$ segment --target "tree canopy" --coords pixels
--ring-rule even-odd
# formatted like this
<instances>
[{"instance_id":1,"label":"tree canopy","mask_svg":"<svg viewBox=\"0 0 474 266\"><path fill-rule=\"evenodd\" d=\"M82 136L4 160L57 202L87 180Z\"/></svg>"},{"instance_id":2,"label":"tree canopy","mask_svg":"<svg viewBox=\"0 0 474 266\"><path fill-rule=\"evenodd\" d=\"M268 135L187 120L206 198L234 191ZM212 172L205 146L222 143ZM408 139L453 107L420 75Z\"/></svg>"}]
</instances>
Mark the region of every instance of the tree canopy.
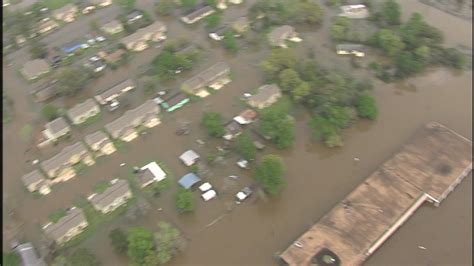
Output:
<instances>
[{"instance_id":1,"label":"tree canopy","mask_svg":"<svg viewBox=\"0 0 474 266\"><path fill-rule=\"evenodd\" d=\"M56 86L59 93L63 95L72 95L83 89L90 78L90 72L85 69L79 68L68 67L62 69L56 74L57 82Z\"/></svg>"},{"instance_id":2,"label":"tree canopy","mask_svg":"<svg viewBox=\"0 0 474 266\"><path fill-rule=\"evenodd\" d=\"M97 266L101 265L100 261L98 260L96 256L87 249L85 248L79 248L70 256L68 264L72 266Z\"/></svg>"},{"instance_id":3,"label":"tree canopy","mask_svg":"<svg viewBox=\"0 0 474 266\"><path fill-rule=\"evenodd\" d=\"M130 229L127 240L128 240L128 249L127 254L131 261L135 265L143 265L145 261L145 257L151 252L152 252L154 248L153 235L150 231L142 227L136 227Z\"/></svg>"},{"instance_id":4,"label":"tree canopy","mask_svg":"<svg viewBox=\"0 0 474 266\"><path fill-rule=\"evenodd\" d=\"M382 12L382 16L387 24L390 25L399 25L401 22L401 8L399 4L396 1L392 0L386 0L383 5Z\"/></svg>"},{"instance_id":5,"label":"tree canopy","mask_svg":"<svg viewBox=\"0 0 474 266\"><path fill-rule=\"evenodd\" d=\"M376 105L375 100L371 95L365 94L360 96L357 102L357 111L359 116L363 118L374 119L376 118L378 114L378 110Z\"/></svg>"},{"instance_id":6,"label":"tree canopy","mask_svg":"<svg viewBox=\"0 0 474 266\"><path fill-rule=\"evenodd\" d=\"M176 0L161 0L155 3L155 12L159 15L164 16L168 16L172 14L176 6L175 1Z\"/></svg>"},{"instance_id":7,"label":"tree canopy","mask_svg":"<svg viewBox=\"0 0 474 266\"><path fill-rule=\"evenodd\" d=\"M251 137L248 133L245 132L239 136L237 140L236 146L236 150L238 154L247 160L251 160L255 159L256 153L257 151L255 146Z\"/></svg>"},{"instance_id":8,"label":"tree canopy","mask_svg":"<svg viewBox=\"0 0 474 266\"><path fill-rule=\"evenodd\" d=\"M31 58L34 59L44 58L48 55L48 51L46 45L43 43L35 39L33 39L28 43L30 44L29 51L31 55Z\"/></svg>"},{"instance_id":9,"label":"tree canopy","mask_svg":"<svg viewBox=\"0 0 474 266\"><path fill-rule=\"evenodd\" d=\"M111 231L108 236L111 242L111 244L113 248L116 253L125 253L127 250L128 244L127 237L126 233L121 230L120 228L116 228Z\"/></svg>"},{"instance_id":10,"label":"tree canopy","mask_svg":"<svg viewBox=\"0 0 474 266\"><path fill-rule=\"evenodd\" d=\"M263 1L257 1L249 10L250 19L255 19L260 14L266 15L263 19L266 26L289 24L303 24L315 26L319 26L323 23L324 13L322 8L317 0L294 0L290 1L282 0L267 0Z\"/></svg>"},{"instance_id":11,"label":"tree canopy","mask_svg":"<svg viewBox=\"0 0 474 266\"><path fill-rule=\"evenodd\" d=\"M176 207L180 212L189 212L193 211L195 207L194 204L194 200L192 192L185 189L184 188L180 188L177 193L175 197L175 201Z\"/></svg>"},{"instance_id":12,"label":"tree canopy","mask_svg":"<svg viewBox=\"0 0 474 266\"><path fill-rule=\"evenodd\" d=\"M269 136L275 144L277 148L282 149L290 147L293 143L294 139L294 122L292 117L288 115L289 108L289 104L284 102L280 102L266 108L261 111L260 122L260 128L264 134Z\"/></svg>"},{"instance_id":13,"label":"tree canopy","mask_svg":"<svg viewBox=\"0 0 474 266\"><path fill-rule=\"evenodd\" d=\"M48 120L46 121L51 121L55 119L59 116L58 108L56 106L49 104L45 104L42 109L42 115Z\"/></svg>"},{"instance_id":14,"label":"tree canopy","mask_svg":"<svg viewBox=\"0 0 474 266\"><path fill-rule=\"evenodd\" d=\"M223 43L224 48L234 53L238 51L238 47L236 39L232 31L228 30L230 31L225 32L224 36Z\"/></svg>"},{"instance_id":15,"label":"tree canopy","mask_svg":"<svg viewBox=\"0 0 474 266\"><path fill-rule=\"evenodd\" d=\"M221 137L224 135L225 131L223 123L223 119L220 113L212 112L205 112L202 119L202 124L207 130L209 134L210 135L216 137Z\"/></svg>"},{"instance_id":16,"label":"tree canopy","mask_svg":"<svg viewBox=\"0 0 474 266\"><path fill-rule=\"evenodd\" d=\"M218 26L221 20L221 16L217 14L213 14L204 18L206 28L210 29L214 28Z\"/></svg>"},{"instance_id":17,"label":"tree canopy","mask_svg":"<svg viewBox=\"0 0 474 266\"><path fill-rule=\"evenodd\" d=\"M277 195L286 183L283 177L284 171L284 167L282 159L279 156L270 154L263 157L262 160L257 167L255 172L254 179L261 184L265 192L271 195Z\"/></svg>"}]
</instances>

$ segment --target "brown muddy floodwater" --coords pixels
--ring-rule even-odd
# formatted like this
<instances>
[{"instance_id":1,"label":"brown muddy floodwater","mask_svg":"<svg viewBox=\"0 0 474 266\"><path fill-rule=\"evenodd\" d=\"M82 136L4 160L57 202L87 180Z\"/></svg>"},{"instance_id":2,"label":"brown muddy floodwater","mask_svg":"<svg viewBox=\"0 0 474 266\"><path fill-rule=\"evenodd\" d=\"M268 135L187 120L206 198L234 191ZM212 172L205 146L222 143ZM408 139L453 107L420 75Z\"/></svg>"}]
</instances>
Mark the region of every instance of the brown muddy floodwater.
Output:
<instances>
[{"instance_id":1,"label":"brown muddy floodwater","mask_svg":"<svg viewBox=\"0 0 474 266\"><path fill-rule=\"evenodd\" d=\"M437 121L471 139L472 131L472 72L457 72L437 68L399 84L374 83L374 93L379 105L379 117L376 122L360 121L344 133L344 148L329 149L311 139L307 123L309 116L303 112L296 114L296 142L290 150L278 151L268 147L258 155L273 153L283 156L286 167L287 186L278 197L265 201L254 196L246 203L237 206L232 200L233 195L244 186L252 184L251 173L239 169L235 166L236 156L231 156L226 161L211 168L204 177L218 189L219 199L204 203L195 192L197 207L193 214L179 216L174 209L173 198L176 185L153 202L148 214L134 221L121 218L99 228L96 234L82 243L98 255L105 266L127 265L127 259L113 254L107 235L112 228L139 225L154 228L159 220L169 221L179 228L188 241L186 250L171 261L168 265L277 265L274 255L283 250L329 210L399 148L421 126L430 121ZM167 89L174 89L186 78L220 60L228 61L236 79L223 89L205 99L193 103L174 113L163 115L163 123L136 140L125 145L125 149L101 160L83 174L66 183L55 186L49 196L36 199L26 192L19 178L35 168L24 161L36 158L47 159L69 143L64 143L41 152L36 150L24 152L30 146L19 139L18 134L24 124L29 123L39 128L45 122L38 118L40 107L29 100L27 92L31 86L18 77L14 68L4 66L4 88L15 102L15 120L4 127L4 166L3 173L5 210L14 209L24 238L38 244L40 237L39 227L53 210L70 206L78 196L90 194L97 181L126 176L132 165L141 165L152 160L161 161L171 169L176 180L188 172L176 157L191 147L204 157L213 152L220 141L209 141L203 147L197 144L196 139L208 140L198 123L203 112L208 110L217 111L229 120L244 107L238 100L241 94L262 84L262 74L255 65L266 55L266 51L243 50L236 56L227 55L220 47L207 38L201 26L188 28L173 19L164 20L168 25L169 39L186 36L207 49L206 58L196 70L181 77L177 82L167 85ZM426 204L381 247L368 261L368 265L471 265L472 181L470 174L438 208ZM415 1L401 1L404 12L420 11L430 23L444 31L446 42L450 45L462 44L471 47L471 23L434 9ZM92 96L96 92L138 72L139 66L149 63L160 50L152 48L135 56L129 66L110 72L92 84L77 100ZM327 26L317 32L304 32L299 52L314 47L316 58L349 67L348 60L331 58L327 42ZM104 115L100 122L73 133L75 142L84 135L98 130L106 123L119 116L120 113ZM184 122L191 122L191 135L177 136L173 133ZM244 14L245 7L232 7L225 11L230 20ZM131 94L131 106L135 107L144 100L142 91L137 90ZM11 233L12 218L5 218L4 233ZM137 1L139 7L150 7L151 1ZM237 181L227 179L228 174L241 176ZM60 103L70 107L74 100ZM353 157L359 157L361 161L354 165ZM121 162L128 162L126 167L118 167ZM418 245L426 246L426 250L417 249ZM361 69L356 74L366 75ZM4 241L10 236L4 234Z\"/></svg>"}]
</instances>

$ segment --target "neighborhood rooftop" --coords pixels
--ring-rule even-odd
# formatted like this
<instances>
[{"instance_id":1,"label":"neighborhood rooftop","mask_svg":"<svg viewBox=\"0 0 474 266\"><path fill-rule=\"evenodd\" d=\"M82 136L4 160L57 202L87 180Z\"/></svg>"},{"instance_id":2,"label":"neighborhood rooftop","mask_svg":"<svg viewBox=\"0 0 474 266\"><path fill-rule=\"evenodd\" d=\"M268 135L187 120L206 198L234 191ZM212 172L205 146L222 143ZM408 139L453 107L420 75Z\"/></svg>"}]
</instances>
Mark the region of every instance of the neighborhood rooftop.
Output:
<instances>
[{"instance_id":1,"label":"neighborhood rooftop","mask_svg":"<svg viewBox=\"0 0 474 266\"><path fill-rule=\"evenodd\" d=\"M67 113L69 118L72 120L77 117L82 115L87 112L96 107L98 107L97 103L93 100L92 99L88 99L82 103L80 103L73 107L74 108L69 109Z\"/></svg>"},{"instance_id":2,"label":"neighborhood rooftop","mask_svg":"<svg viewBox=\"0 0 474 266\"><path fill-rule=\"evenodd\" d=\"M86 217L81 209L73 207L68 211L66 216L62 217L58 222L50 224L44 228L46 235L47 235L54 239L59 239L63 237L69 230L76 227L85 221L86 221Z\"/></svg>"},{"instance_id":3,"label":"neighborhood rooftop","mask_svg":"<svg viewBox=\"0 0 474 266\"><path fill-rule=\"evenodd\" d=\"M42 169L47 172L54 169L64 166L69 165L69 161L71 157L77 155L81 155L84 153L88 153L88 151L84 144L82 142L78 142L74 144L66 147L62 150L62 151L51 158L42 162L41 165Z\"/></svg>"},{"instance_id":4,"label":"neighborhood rooftop","mask_svg":"<svg viewBox=\"0 0 474 266\"><path fill-rule=\"evenodd\" d=\"M121 42L125 44L132 42L135 42L146 38L147 35L166 31L166 27L163 23L159 21L155 21L154 23L146 27L139 29L134 33L127 36L122 39Z\"/></svg>"},{"instance_id":5,"label":"neighborhood rooftop","mask_svg":"<svg viewBox=\"0 0 474 266\"><path fill-rule=\"evenodd\" d=\"M38 75L39 74L46 72L49 70L49 66L47 62L43 59L36 59L29 61L24 64L22 69L22 73L28 78L32 78Z\"/></svg>"},{"instance_id":6,"label":"neighborhood rooftop","mask_svg":"<svg viewBox=\"0 0 474 266\"><path fill-rule=\"evenodd\" d=\"M87 145L92 146L97 143L103 144L101 143L105 142L109 142L110 141L108 137L103 131L100 130L93 133L89 134L84 137L84 139Z\"/></svg>"},{"instance_id":7,"label":"neighborhood rooftop","mask_svg":"<svg viewBox=\"0 0 474 266\"><path fill-rule=\"evenodd\" d=\"M29 186L31 184L37 183L45 179L43 174L38 170L35 170L25 175L21 178L23 182L26 186Z\"/></svg>"},{"instance_id":8,"label":"neighborhood rooftop","mask_svg":"<svg viewBox=\"0 0 474 266\"><path fill-rule=\"evenodd\" d=\"M47 129L54 135L54 134L63 130L66 128L70 127L69 126L64 118L60 117L46 124L45 127Z\"/></svg>"},{"instance_id":9,"label":"neighborhood rooftop","mask_svg":"<svg viewBox=\"0 0 474 266\"><path fill-rule=\"evenodd\" d=\"M472 169L472 142L443 126L437 123L430 123L417 132L410 142L402 148L403 149L382 165L317 223L279 256L287 263L291 265L310 265L321 250L329 250L335 254L342 265L360 265L405 221L410 217L423 202L430 201L439 204L447 195Z\"/></svg>"},{"instance_id":10,"label":"neighborhood rooftop","mask_svg":"<svg viewBox=\"0 0 474 266\"><path fill-rule=\"evenodd\" d=\"M280 93L280 88L275 84L266 84L260 87L259 86L258 92L250 97L249 96L249 101L262 102L266 100L273 95L276 94Z\"/></svg>"},{"instance_id":11,"label":"neighborhood rooftop","mask_svg":"<svg viewBox=\"0 0 474 266\"><path fill-rule=\"evenodd\" d=\"M218 62L204 71L184 82L183 85L187 87L192 91L200 89L205 86L212 82L217 78L218 78L222 75L228 73L230 69L228 65L224 62Z\"/></svg>"},{"instance_id":12,"label":"neighborhood rooftop","mask_svg":"<svg viewBox=\"0 0 474 266\"><path fill-rule=\"evenodd\" d=\"M23 243L25 244L18 245L15 249L19 254L21 258L23 266L45 266L47 265L42 258L39 257L38 254L35 249L31 243Z\"/></svg>"},{"instance_id":13,"label":"neighborhood rooftop","mask_svg":"<svg viewBox=\"0 0 474 266\"><path fill-rule=\"evenodd\" d=\"M205 6L198 8L193 11L185 16L189 21L192 21L201 16L207 13L214 11L214 7L213 9L211 6Z\"/></svg>"},{"instance_id":14,"label":"neighborhood rooftop","mask_svg":"<svg viewBox=\"0 0 474 266\"><path fill-rule=\"evenodd\" d=\"M120 179L110 186L102 193L94 195L90 200L93 205L97 206L106 207L113 203L116 199L121 197L128 193L130 189L128 181L121 179Z\"/></svg>"},{"instance_id":15,"label":"neighborhood rooftop","mask_svg":"<svg viewBox=\"0 0 474 266\"><path fill-rule=\"evenodd\" d=\"M122 131L130 127L135 127L141 124L143 119L148 115L159 114L159 106L152 100L148 100L143 104L134 109L129 110L123 115L117 119L109 123L105 126L108 132L115 138L119 136Z\"/></svg>"},{"instance_id":16,"label":"neighborhood rooftop","mask_svg":"<svg viewBox=\"0 0 474 266\"><path fill-rule=\"evenodd\" d=\"M97 100L101 101L105 101L109 98L115 95L119 95L122 94L122 91L130 87L135 87L135 86L134 82L130 79L129 79L122 81L115 85L109 89L101 93L97 96L96 95Z\"/></svg>"}]
</instances>

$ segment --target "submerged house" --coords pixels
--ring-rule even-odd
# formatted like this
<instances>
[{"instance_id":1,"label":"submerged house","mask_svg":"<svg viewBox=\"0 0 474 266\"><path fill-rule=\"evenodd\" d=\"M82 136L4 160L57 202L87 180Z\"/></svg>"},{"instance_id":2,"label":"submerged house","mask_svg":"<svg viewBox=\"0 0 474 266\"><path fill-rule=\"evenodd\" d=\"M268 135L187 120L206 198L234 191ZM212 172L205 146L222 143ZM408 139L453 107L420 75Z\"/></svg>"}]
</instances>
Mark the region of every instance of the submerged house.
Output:
<instances>
[{"instance_id":1,"label":"submerged house","mask_svg":"<svg viewBox=\"0 0 474 266\"><path fill-rule=\"evenodd\" d=\"M177 182L185 189L189 189L202 180L195 174L193 173L189 173L185 175Z\"/></svg>"},{"instance_id":2,"label":"submerged house","mask_svg":"<svg viewBox=\"0 0 474 266\"><path fill-rule=\"evenodd\" d=\"M272 30L269 34L268 36L269 40L271 46L278 46L283 48L287 48L286 42L287 40L296 42L300 42L301 40L298 36L297 32L295 31L294 27L288 25L284 25L284 26L277 27Z\"/></svg>"},{"instance_id":3,"label":"submerged house","mask_svg":"<svg viewBox=\"0 0 474 266\"><path fill-rule=\"evenodd\" d=\"M70 240L84 231L84 230L88 225L84 212L79 208L73 207L68 210L66 215L60 219L55 223L51 222L43 226L43 230L46 236L52 240L54 240L58 245L62 245Z\"/></svg>"},{"instance_id":4,"label":"submerged house","mask_svg":"<svg viewBox=\"0 0 474 266\"><path fill-rule=\"evenodd\" d=\"M191 150L187 150L187 151L180 155L179 159L187 166L190 166L194 164L198 161L200 157L195 151Z\"/></svg>"},{"instance_id":5,"label":"submerged house","mask_svg":"<svg viewBox=\"0 0 474 266\"><path fill-rule=\"evenodd\" d=\"M82 163L89 166L94 164L95 162L92 156L88 150L82 142L78 142L74 144L66 147L61 151L61 152L49 159L41 162L40 166L45 172L51 180L53 184L60 182L64 182L76 176L76 172L73 166L79 163Z\"/></svg>"},{"instance_id":6,"label":"submerged house","mask_svg":"<svg viewBox=\"0 0 474 266\"><path fill-rule=\"evenodd\" d=\"M129 50L139 52L144 50L148 48L148 42L150 41L157 42L162 41L166 39L166 27L163 23L159 21L155 21L154 23L144 28L139 29L134 33L123 38L120 42Z\"/></svg>"},{"instance_id":7,"label":"submerged house","mask_svg":"<svg viewBox=\"0 0 474 266\"><path fill-rule=\"evenodd\" d=\"M202 6L192 11L188 14L182 17L181 18L182 21L187 24L192 24L202 19L203 18L212 14L215 12L215 9L210 6Z\"/></svg>"},{"instance_id":8,"label":"submerged house","mask_svg":"<svg viewBox=\"0 0 474 266\"><path fill-rule=\"evenodd\" d=\"M165 100L164 101L160 106L168 112L172 112L182 107L190 101L190 99L186 94L179 92L178 93L173 95Z\"/></svg>"},{"instance_id":9,"label":"submerged house","mask_svg":"<svg viewBox=\"0 0 474 266\"><path fill-rule=\"evenodd\" d=\"M363 45L359 44L338 44L336 47L336 51L338 55L353 55L357 57L364 57L365 55L365 48Z\"/></svg>"},{"instance_id":10,"label":"submerged house","mask_svg":"<svg viewBox=\"0 0 474 266\"><path fill-rule=\"evenodd\" d=\"M241 134L242 134L243 130L242 126L238 123L235 121L233 120L226 124L224 128L225 132L223 136L224 139L227 140L231 140L237 137Z\"/></svg>"},{"instance_id":11,"label":"submerged house","mask_svg":"<svg viewBox=\"0 0 474 266\"><path fill-rule=\"evenodd\" d=\"M227 64L223 62L219 62L206 70L186 81L181 85L181 89L185 92L191 94L202 97L207 97L209 94L207 87L217 90L229 83L231 80L229 76L230 72L230 68Z\"/></svg>"},{"instance_id":12,"label":"submerged house","mask_svg":"<svg viewBox=\"0 0 474 266\"><path fill-rule=\"evenodd\" d=\"M22 69L20 70L25 79L29 80L33 80L38 78L42 75L47 73L50 71L50 67L47 61L43 59L35 59L30 61L29 61L24 64Z\"/></svg>"},{"instance_id":13,"label":"submerged house","mask_svg":"<svg viewBox=\"0 0 474 266\"><path fill-rule=\"evenodd\" d=\"M34 192L38 191L41 194L46 195L50 193L51 191L49 182L39 170L35 170L21 177L23 183L30 192Z\"/></svg>"},{"instance_id":14,"label":"submerged house","mask_svg":"<svg viewBox=\"0 0 474 266\"><path fill-rule=\"evenodd\" d=\"M70 128L65 119L61 117L59 117L50 122L49 122L45 125L45 129L43 132L43 136L47 139L51 141L55 141L59 138L69 133L71 129Z\"/></svg>"},{"instance_id":15,"label":"submerged house","mask_svg":"<svg viewBox=\"0 0 474 266\"><path fill-rule=\"evenodd\" d=\"M358 4L356 5L344 5L340 7L342 12L339 16L348 17L346 18L355 19L364 19L369 17L369 12L366 6L362 4Z\"/></svg>"},{"instance_id":16,"label":"submerged house","mask_svg":"<svg viewBox=\"0 0 474 266\"><path fill-rule=\"evenodd\" d=\"M36 26L36 31L41 34L44 34L49 32L59 27L59 24L55 21L49 18L43 18Z\"/></svg>"},{"instance_id":17,"label":"submerged house","mask_svg":"<svg viewBox=\"0 0 474 266\"><path fill-rule=\"evenodd\" d=\"M116 149L113 143L110 139L103 131L99 130L99 131L93 133L86 136L85 137L84 139L86 143L94 153L95 156L109 155L115 152L117 150Z\"/></svg>"},{"instance_id":18,"label":"submerged house","mask_svg":"<svg viewBox=\"0 0 474 266\"><path fill-rule=\"evenodd\" d=\"M108 34L116 34L122 32L124 28L123 27L119 20L113 20L103 25L101 28L102 31Z\"/></svg>"},{"instance_id":19,"label":"submerged house","mask_svg":"<svg viewBox=\"0 0 474 266\"><path fill-rule=\"evenodd\" d=\"M209 37L217 41L223 40L226 32L229 30L228 26L222 26L215 29L209 33Z\"/></svg>"},{"instance_id":20,"label":"submerged house","mask_svg":"<svg viewBox=\"0 0 474 266\"><path fill-rule=\"evenodd\" d=\"M56 20L60 20L68 23L74 21L77 13L78 9L76 5L70 3L58 9L52 11L53 16Z\"/></svg>"},{"instance_id":21,"label":"submerged house","mask_svg":"<svg viewBox=\"0 0 474 266\"><path fill-rule=\"evenodd\" d=\"M149 128L151 128L161 123L161 122L158 116L160 109L158 105L152 100L148 100L143 104L134 109L129 110L123 115L119 118L106 125L105 127L107 131L112 137L114 139L119 139L124 141L129 142L133 140L138 136L137 127L142 126Z\"/></svg>"},{"instance_id":22,"label":"submerged house","mask_svg":"<svg viewBox=\"0 0 474 266\"><path fill-rule=\"evenodd\" d=\"M141 168L138 174L138 181L141 187L144 188L150 185L155 182L159 182L165 179L167 175L166 174L159 165L155 162L150 162L150 163L146 165Z\"/></svg>"},{"instance_id":23,"label":"submerged house","mask_svg":"<svg viewBox=\"0 0 474 266\"><path fill-rule=\"evenodd\" d=\"M247 109L245 110L238 114L240 115L234 117L233 120L240 124L240 125L244 125L252 123L257 120L257 112L251 109Z\"/></svg>"},{"instance_id":24,"label":"submerged house","mask_svg":"<svg viewBox=\"0 0 474 266\"><path fill-rule=\"evenodd\" d=\"M262 86L258 89L258 90L257 94L253 95L252 96L248 98L248 104L253 107L260 109L266 108L267 107L278 101L278 99L282 96L280 88L275 84L267 84Z\"/></svg>"},{"instance_id":25,"label":"submerged house","mask_svg":"<svg viewBox=\"0 0 474 266\"><path fill-rule=\"evenodd\" d=\"M88 118L93 117L99 114L100 112L100 108L98 104L92 99L88 99L82 103L78 104L72 108L67 111L67 115L71 122L76 125L85 122Z\"/></svg>"},{"instance_id":26,"label":"submerged house","mask_svg":"<svg viewBox=\"0 0 474 266\"><path fill-rule=\"evenodd\" d=\"M95 98L99 103L103 105L107 104L111 102L121 95L135 88L135 84L134 84L133 80L129 79L122 81L117 84L113 86L109 89L95 96Z\"/></svg>"},{"instance_id":27,"label":"submerged house","mask_svg":"<svg viewBox=\"0 0 474 266\"><path fill-rule=\"evenodd\" d=\"M128 181L121 179L115 179L110 182L110 186L102 193L95 193L87 198L94 207L97 210L105 214L113 211L127 202L132 196Z\"/></svg>"}]
</instances>

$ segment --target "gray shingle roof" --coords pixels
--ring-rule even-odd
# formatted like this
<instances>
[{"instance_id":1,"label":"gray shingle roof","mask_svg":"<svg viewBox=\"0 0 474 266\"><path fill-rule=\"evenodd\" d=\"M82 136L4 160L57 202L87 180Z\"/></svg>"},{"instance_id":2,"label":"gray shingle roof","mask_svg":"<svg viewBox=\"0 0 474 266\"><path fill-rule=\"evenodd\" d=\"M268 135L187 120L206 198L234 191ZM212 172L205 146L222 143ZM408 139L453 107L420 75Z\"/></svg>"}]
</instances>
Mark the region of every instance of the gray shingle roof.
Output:
<instances>
[{"instance_id":1,"label":"gray shingle roof","mask_svg":"<svg viewBox=\"0 0 474 266\"><path fill-rule=\"evenodd\" d=\"M38 170L35 170L25 175L21 178L25 186L30 186L28 185L33 184L41 181L45 179L44 175Z\"/></svg>"},{"instance_id":2,"label":"gray shingle roof","mask_svg":"<svg viewBox=\"0 0 474 266\"><path fill-rule=\"evenodd\" d=\"M82 209L73 207L68 211L66 216L62 217L59 221L44 228L45 234L51 238L55 240L59 239L65 235L69 230L76 227L85 221L87 221Z\"/></svg>"},{"instance_id":3,"label":"gray shingle roof","mask_svg":"<svg viewBox=\"0 0 474 266\"><path fill-rule=\"evenodd\" d=\"M83 143L82 142L78 142L74 144L66 147L59 153L51 158L41 163L41 166L44 171L48 172L51 170L65 166L69 166L70 165L69 161L72 156L76 155L80 155L81 157L87 154L89 154L90 155L87 149Z\"/></svg>"},{"instance_id":4,"label":"gray shingle roof","mask_svg":"<svg viewBox=\"0 0 474 266\"><path fill-rule=\"evenodd\" d=\"M273 29L270 33L269 36L270 43L273 45L280 45L282 41L286 40L294 31L294 27L288 25L284 25Z\"/></svg>"},{"instance_id":5,"label":"gray shingle roof","mask_svg":"<svg viewBox=\"0 0 474 266\"><path fill-rule=\"evenodd\" d=\"M39 257L35 249L31 243L24 243L15 247L15 251L20 255L22 261L22 265L25 266L45 266L47 265L42 258Z\"/></svg>"},{"instance_id":6,"label":"gray shingle roof","mask_svg":"<svg viewBox=\"0 0 474 266\"><path fill-rule=\"evenodd\" d=\"M210 6L205 6L201 8L199 8L193 11L185 16L184 17L191 21L200 16L204 14L214 10L215 9Z\"/></svg>"},{"instance_id":7,"label":"gray shingle roof","mask_svg":"<svg viewBox=\"0 0 474 266\"><path fill-rule=\"evenodd\" d=\"M91 203L96 206L103 208L108 206L118 198L121 197L130 192L130 189L128 181L122 179L118 179L116 183L107 188L103 193L95 195L95 196L90 199Z\"/></svg>"},{"instance_id":8,"label":"gray shingle roof","mask_svg":"<svg viewBox=\"0 0 474 266\"><path fill-rule=\"evenodd\" d=\"M77 117L80 116L94 108L98 108L99 107L95 101L90 98L85 101L76 105L72 108L68 110L67 114L70 119L73 120Z\"/></svg>"},{"instance_id":9,"label":"gray shingle roof","mask_svg":"<svg viewBox=\"0 0 474 266\"><path fill-rule=\"evenodd\" d=\"M152 100L148 100L143 104L134 109L129 110L123 115L110 123L106 124L105 129L111 134L113 138L117 138L127 129L136 127L140 125L147 116L151 115L155 115L159 114L160 110L159 106Z\"/></svg>"},{"instance_id":10,"label":"gray shingle roof","mask_svg":"<svg viewBox=\"0 0 474 266\"><path fill-rule=\"evenodd\" d=\"M97 131L88 135L86 135L84 139L87 145L91 147L98 143L99 143L99 146L101 146L111 142L111 141L109 138L103 131L99 130L100 131Z\"/></svg>"},{"instance_id":11,"label":"gray shingle roof","mask_svg":"<svg viewBox=\"0 0 474 266\"><path fill-rule=\"evenodd\" d=\"M132 87L136 87L135 86L134 82L130 79L127 79L115 85L109 89L97 95L100 99L104 100L116 94L120 95L121 94L123 93L122 90L130 86Z\"/></svg>"},{"instance_id":12,"label":"gray shingle roof","mask_svg":"<svg viewBox=\"0 0 474 266\"><path fill-rule=\"evenodd\" d=\"M121 43L125 44L126 45L129 43L137 42L138 41L145 41L149 39L144 37L149 34L155 34L166 31L166 27L163 23L159 21L155 21L154 23L146 27L142 28L138 30L134 33L122 38Z\"/></svg>"},{"instance_id":13,"label":"gray shingle roof","mask_svg":"<svg viewBox=\"0 0 474 266\"><path fill-rule=\"evenodd\" d=\"M49 65L46 60L42 59L36 59L27 62L23 65L22 72L26 77L26 78L30 79L47 72L49 71Z\"/></svg>"},{"instance_id":14,"label":"gray shingle roof","mask_svg":"<svg viewBox=\"0 0 474 266\"><path fill-rule=\"evenodd\" d=\"M195 92L203 87L207 86L213 83L217 79L230 72L230 67L224 62L218 62L212 66L197 75L186 81L181 85L188 88L189 92Z\"/></svg>"},{"instance_id":15,"label":"gray shingle roof","mask_svg":"<svg viewBox=\"0 0 474 266\"><path fill-rule=\"evenodd\" d=\"M275 84L268 84L261 86L258 90L257 94L253 95L249 98L249 101L259 102L265 102L269 98L274 95L280 93L280 88Z\"/></svg>"},{"instance_id":16,"label":"gray shingle roof","mask_svg":"<svg viewBox=\"0 0 474 266\"><path fill-rule=\"evenodd\" d=\"M46 124L45 127L47 129L54 135L62 131L67 128L69 129L69 126L66 121L63 117L60 117Z\"/></svg>"}]
</instances>

